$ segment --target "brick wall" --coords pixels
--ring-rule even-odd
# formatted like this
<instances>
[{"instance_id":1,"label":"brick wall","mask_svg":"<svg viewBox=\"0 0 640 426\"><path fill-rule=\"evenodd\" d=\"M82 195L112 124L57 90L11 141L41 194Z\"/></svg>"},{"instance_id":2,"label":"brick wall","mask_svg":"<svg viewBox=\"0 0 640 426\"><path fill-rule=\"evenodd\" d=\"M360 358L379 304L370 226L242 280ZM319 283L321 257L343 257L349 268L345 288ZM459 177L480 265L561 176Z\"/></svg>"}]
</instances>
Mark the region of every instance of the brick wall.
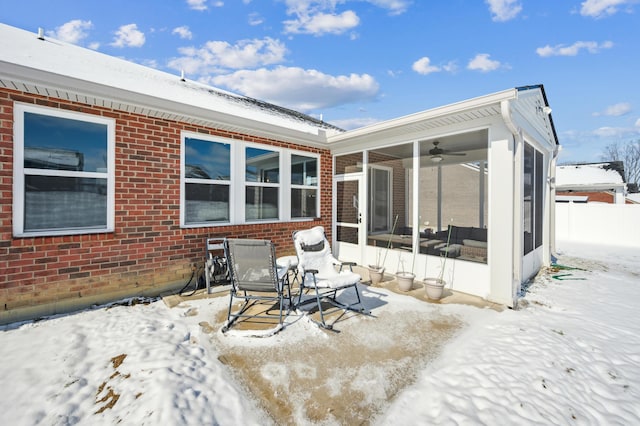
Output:
<instances>
[{"instance_id":1,"label":"brick wall","mask_svg":"<svg viewBox=\"0 0 640 426\"><path fill-rule=\"evenodd\" d=\"M0 222L0 311L102 294L127 292L133 295L169 283L188 280L192 265L204 261L205 239L209 237L237 237L271 239L275 242L278 252L290 254L292 249L291 231L318 225L324 226L330 239L331 223L332 172L330 151L296 145L177 122L5 89L0 89ZM13 105L15 101L103 116L116 119L115 178L115 231L111 233L50 237L12 238L13 130ZM180 131L188 131L288 148L320 154L320 218L313 221L260 224L183 229L179 227L180 195Z\"/></svg>"}]
</instances>

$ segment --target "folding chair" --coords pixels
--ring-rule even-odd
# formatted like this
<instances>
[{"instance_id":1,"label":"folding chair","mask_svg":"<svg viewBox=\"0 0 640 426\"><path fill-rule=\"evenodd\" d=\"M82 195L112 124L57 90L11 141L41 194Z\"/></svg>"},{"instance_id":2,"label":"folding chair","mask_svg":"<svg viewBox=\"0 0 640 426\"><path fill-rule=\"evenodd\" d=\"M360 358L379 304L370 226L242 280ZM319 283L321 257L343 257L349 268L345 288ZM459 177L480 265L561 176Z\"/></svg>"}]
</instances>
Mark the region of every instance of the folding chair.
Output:
<instances>
[{"instance_id":1,"label":"folding chair","mask_svg":"<svg viewBox=\"0 0 640 426\"><path fill-rule=\"evenodd\" d=\"M205 251L206 257L204 265L204 272L206 287L206 294L212 294L212 287L216 286L221 287L230 283L229 282L224 245L226 238L206 238L206 249Z\"/></svg>"},{"instance_id":2,"label":"folding chair","mask_svg":"<svg viewBox=\"0 0 640 426\"><path fill-rule=\"evenodd\" d=\"M268 313L277 305L278 311L278 328L282 328L284 306L285 290L291 306L291 298L287 269L278 269L275 262L275 249L273 243L267 240L239 239L226 239L224 243L231 286L229 307L227 321L222 330L225 333L239 318L256 319L260 318L273 320L276 316ZM243 303L239 310L233 312L234 299L242 299ZM273 305L263 309L257 306L272 302Z\"/></svg>"},{"instance_id":3,"label":"folding chair","mask_svg":"<svg viewBox=\"0 0 640 426\"><path fill-rule=\"evenodd\" d=\"M337 308L345 311L350 310L356 312L367 313L362 304L357 284L362 280L360 275L352 271L353 262L341 262L334 257L322 226L317 226L311 229L297 231L293 233L294 246L298 257L298 270L301 277L300 290L298 301L298 306L302 301L302 296L306 289L314 290L315 298L320 316L319 326L328 329L333 329L333 324L328 324L325 319L327 313L321 303L325 300ZM356 303L348 304L337 300L338 291L342 290L353 287L357 299ZM361 305L361 309L354 309L353 305ZM346 265L349 270L342 270Z\"/></svg>"}]
</instances>

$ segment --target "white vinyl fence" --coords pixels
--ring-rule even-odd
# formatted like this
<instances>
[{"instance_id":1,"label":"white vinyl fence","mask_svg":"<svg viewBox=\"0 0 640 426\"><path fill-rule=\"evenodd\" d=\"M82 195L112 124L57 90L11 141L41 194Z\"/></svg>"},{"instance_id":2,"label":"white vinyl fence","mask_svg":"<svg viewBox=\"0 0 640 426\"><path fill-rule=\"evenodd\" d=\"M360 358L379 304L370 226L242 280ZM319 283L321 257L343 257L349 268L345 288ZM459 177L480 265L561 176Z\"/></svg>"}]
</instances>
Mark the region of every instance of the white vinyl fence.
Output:
<instances>
[{"instance_id":1,"label":"white vinyl fence","mask_svg":"<svg viewBox=\"0 0 640 426\"><path fill-rule=\"evenodd\" d=\"M556 241L572 241L608 245L640 247L640 205L585 203L556 203Z\"/></svg>"}]
</instances>

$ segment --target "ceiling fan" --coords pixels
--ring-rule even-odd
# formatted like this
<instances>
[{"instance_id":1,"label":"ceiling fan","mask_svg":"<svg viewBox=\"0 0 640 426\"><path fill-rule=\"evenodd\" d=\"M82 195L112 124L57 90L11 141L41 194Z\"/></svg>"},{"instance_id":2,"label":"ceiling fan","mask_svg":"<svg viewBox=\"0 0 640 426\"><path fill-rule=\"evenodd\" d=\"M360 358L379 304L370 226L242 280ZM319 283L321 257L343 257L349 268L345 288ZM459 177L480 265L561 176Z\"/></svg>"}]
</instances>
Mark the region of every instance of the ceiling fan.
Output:
<instances>
[{"instance_id":1,"label":"ceiling fan","mask_svg":"<svg viewBox=\"0 0 640 426\"><path fill-rule=\"evenodd\" d=\"M435 140L433 143L434 147L428 151L432 162L439 162L443 160L443 155L456 156L465 156L467 153L448 151L443 149L438 146L440 142Z\"/></svg>"}]
</instances>

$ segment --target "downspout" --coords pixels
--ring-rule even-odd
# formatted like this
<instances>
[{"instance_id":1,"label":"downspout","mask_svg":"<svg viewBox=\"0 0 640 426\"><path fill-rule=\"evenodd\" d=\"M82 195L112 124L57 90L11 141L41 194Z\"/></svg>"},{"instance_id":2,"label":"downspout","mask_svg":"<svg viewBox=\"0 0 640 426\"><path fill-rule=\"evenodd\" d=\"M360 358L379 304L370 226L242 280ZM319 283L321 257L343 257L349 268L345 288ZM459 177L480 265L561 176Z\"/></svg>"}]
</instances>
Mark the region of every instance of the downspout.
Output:
<instances>
[{"instance_id":1,"label":"downspout","mask_svg":"<svg viewBox=\"0 0 640 426\"><path fill-rule=\"evenodd\" d=\"M550 247L549 247L551 256L557 258L556 245L556 169L558 156L561 149L561 145L557 145L554 150L552 160L550 165L551 169L549 172L550 200L550 216L549 220L550 224L549 234L550 240Z\"/></svg>"},{"instance_id":2,"label":"downspout","mask_svg":"<svg viewBox=\"0 0 640 426\"><path fill-rule=\"evenodd\" d=\"M515 241L521 242L521 224L520 207L521 201L520 197L513 197L512 214L514 218L512 232L513 239L512 264L513 268L511 296L513 301L513 306L517 306L517 294L521 291L522 271L522 255L521 244L515 244ZM521 172L520 168L521 164L517 161L518 157L521 153L523 141L522 129L516 126L512 118L510 104L509 100L503 100L500 105L502 117L507 128L513 136L514 143L513 156L513 160L519 167L513 167L512 181L514 182L514 192L520 193L515 184L521 184L520 176Z\"/></svg>"}]
</instances>

